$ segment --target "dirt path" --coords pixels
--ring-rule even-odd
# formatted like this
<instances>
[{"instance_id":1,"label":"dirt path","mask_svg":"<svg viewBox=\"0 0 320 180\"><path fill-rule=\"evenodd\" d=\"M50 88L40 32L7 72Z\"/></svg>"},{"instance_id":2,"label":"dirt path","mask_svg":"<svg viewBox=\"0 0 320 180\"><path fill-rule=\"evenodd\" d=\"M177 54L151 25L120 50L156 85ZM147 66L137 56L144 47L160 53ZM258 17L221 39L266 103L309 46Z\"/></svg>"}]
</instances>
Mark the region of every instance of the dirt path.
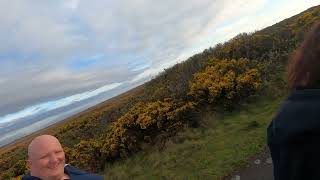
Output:
<instances>
[{"instance_id":1,"label":"dirt path","mask_svg":"<svg viewBox=\"0 0 320 180\"><path fill-rule=\"evenodd\" d=\"M273 180L272 159L271 159L269 151L267 149L251 159L250 160L249 165L245 168L235 172L232 176L225 179L226 180Z\"/></svg>"}]
</instances>

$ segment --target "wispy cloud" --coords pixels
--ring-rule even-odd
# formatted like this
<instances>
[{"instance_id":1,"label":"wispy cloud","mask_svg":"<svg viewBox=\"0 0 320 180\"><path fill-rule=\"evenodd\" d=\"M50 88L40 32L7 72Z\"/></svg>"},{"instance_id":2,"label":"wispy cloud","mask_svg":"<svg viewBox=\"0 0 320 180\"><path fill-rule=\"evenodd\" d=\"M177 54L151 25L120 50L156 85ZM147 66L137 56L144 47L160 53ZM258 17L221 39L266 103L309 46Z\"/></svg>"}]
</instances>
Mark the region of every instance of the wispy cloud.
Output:
<instances>
[{"instance_id":1,"label":"wispy cloud","mask_svg":"<svg viewBox=\"0 0 320 180\"><path fill-rule=\"evenodd\" d=\"M42 103L28 107L18 112L17 112L0 117L0 124L2 123L6 123L11 122L18 119L24 118L30 116L36 115L60 108L65 107L74 103L82 101L98 95L105 92L118 87L123 83L114 83L112 84L106 85L97 89L77 94L67 97L52 101Z\"/></svg>"},{"instance_id":2,"label":"wispy cloud","mask_svg":"<svg viewBox=\"0 0 320 180\"><path fill-rule=\"evenodd\" d=\"M138 71L142 72L141 71L146 69L147 68L151 67L153 65L150 62L142 60L136 60L134 61L129 63L128 67L130 71Z\"/></svg>"},{"instance_id":3,"label":"wispy cloud","mask_svg":"<svg viewBox=\"0 0 320 180\"><path fill-rule=\"evenodd\" d=\"M138 65L131 69L133 71L140 71L145 69L151 66L149 65L151 64L141 64L139 65Z\"/></svg>"},{"instance_id":4,"label":"wispy cloud","mask_svg":"<svg viewBox=\"0 0 320 180\"><path fill-rule=\"evenodd\" d=\"M66 6L64 7L70 8L72 10L76 10L78 6L79 2L79 0L66 0L64 5Z\"/></svg>"},{"instance_id":5,"label":"wispy cloud","mask_svg":"<svg viewBox=\"0 0 320 180\"><path fill-rule=\"evenodd\" d=\"M24 107L62 97L66 97L114 82L145 82L163 70L216 43L224 41L240 32L251 31L264 27L312 6L319 4L318 0L285 0L281 1L271 0L199 0L171 1L173 0L153 1L146 0L132 1L127 0L111 1L58 0L52 1L41 1L31 0L25 1L11 0L9 1L0 1L0 60L0 77L7 80L1 83L0 94L0 114L17 111ZM36 108L28 110L34 112Z\"/></svg>"}]
</instances>

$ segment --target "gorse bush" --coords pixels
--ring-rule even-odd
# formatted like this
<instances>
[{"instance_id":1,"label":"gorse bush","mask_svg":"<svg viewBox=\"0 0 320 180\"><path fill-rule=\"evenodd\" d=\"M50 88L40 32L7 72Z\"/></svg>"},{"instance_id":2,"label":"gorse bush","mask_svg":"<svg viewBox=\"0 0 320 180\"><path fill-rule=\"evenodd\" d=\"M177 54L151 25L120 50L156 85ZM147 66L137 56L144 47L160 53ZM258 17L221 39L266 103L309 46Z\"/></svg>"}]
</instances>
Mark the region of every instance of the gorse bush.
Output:
<instances>
[{"instance_id":1,"label":"gorse bush","mask_svg":"<svg viewBox=\"0 0 320 180\"><path fill-rule=\"evenodd\" d=\"M187 115L194 107L193 103L189 102L185 103L176 103L171 99L167 99L164 101L159 101L147 103L139 103L130 110L130 111L113 123L112 130L108 139L112 146L120 147L128 152L137 150L136 146L137 142L141 142L148 137L154 137L162 132L171 132L180 128L182 124L188 121Z\"/></svg>"},{"instance_id":2,"label":"gorse bush","mask_svg":"<svg viewBox=\"0 0 320 180\"><path fill-rule=\"evenodd\" d=\"M92 171L96 172L102 168L105 160L102 156L103 154L101 153L102 145L101 141L97 141L96 139L91 139L89 140L84 140L77 144L71 149L70 148L66 148L64 149L65 151L67 162L73 165L77 165L77 166L82 168L83 170Z\"/></svg>"},{"instance_id":3,"label":"gorse bush","mask_svg":"<svg viewBox=\"0 0 320 180\"><path fill-rule=\"evenodd\" d=\"M210 62L205 71L194 74L194 78L190 84L190 88L189 95L193 96L195 101L202 103L206 103L216 105L222 105L227 108L231 107L245 98L255 93L259 89L261 85L261 81L259 73L256 68L251 67L249 60L245 59L235 60L217 60L215 59Z\"/></svg>"},{"instance_id":4,"label":"gorse bush","mask_svg":"<svg viewBox=\"0 0 320 180\"><path fill-rule=\"evenodd\" d=\"M145 103L138 103L134 106L125 114L116 121L112 123L111 127L107 132L106 138L101 138L98 142L94 139L87 141L82 141L71 148L66 149L68 160L72 164L87 170L94 171L101 170L106 161L112 161L121 157L126 157L132 153L140 150L142 144L147 139L153 140L157 136L162 133L174 133L189 121L191 120L188 116L194 109L194 105L192 102L182 103L178 103L170 99L165 99L165 101L160 101Z\"/></svg>"},{"instance_id":5,"label":"gorse bush","mask_svg":"<svg viewBox=\"0 0 320 180\"><path fill-rule=\"evenodd\" d=\"M161 102L160 100L148 102L139 102L132 106L128 111L113 122L105 127L104 131L100 131L100 137L83 140L73 146L65 147L66 158L66 162L87 171L98 172L103 169L106 162L112 162L119 158L124 158L142 149L143 143L156 143L158 137L162 135L172 136L181 129L187 126L194 125L197 120L194 115L199 104L204 102L216 106L231 107L258 91L261 85L261 81L259 73L254 63L246 59L232 60L224 60L212 59L207 65L205 70L194 74L193 79L189 85L189 93L185 95L187 99L183 101L170 98L164 98ZM23 163L19 162L8 171L5 177L13 177L24 173L25 167ZM80 125L86 129L94 128L97 124L92 124L88 119L88 126L84 123Z\"/></svg>"},{"instance_id":6,"label":"gorse bush","mask_svg":"<svg viewBox=\"0 0 320 180\"><path fill-rule=\"evenodd\" d=\"M194 78L190 85L189 91L193 101L178 101L171 98L166 98L162 101L144 102L137 103L122 116L112 123L106 131L104 136L99 139L93 139L86 141L82 141L71 148L66 149L68 161L72 164L83 169L93 171L98 171L102 169L106 161L111 162L119 158L127 157L131 154L140 150L143 143L155 143L155 140L160 134L173 135L185 126L195 124L196 119L194 115L197 105L203 101L218 106L230 107L249 96L253 94L259 89L261 82L258 71L247 59L241 59L239 60L212 60L204 71L194 74Z\"/></svg>"}]
</instances>

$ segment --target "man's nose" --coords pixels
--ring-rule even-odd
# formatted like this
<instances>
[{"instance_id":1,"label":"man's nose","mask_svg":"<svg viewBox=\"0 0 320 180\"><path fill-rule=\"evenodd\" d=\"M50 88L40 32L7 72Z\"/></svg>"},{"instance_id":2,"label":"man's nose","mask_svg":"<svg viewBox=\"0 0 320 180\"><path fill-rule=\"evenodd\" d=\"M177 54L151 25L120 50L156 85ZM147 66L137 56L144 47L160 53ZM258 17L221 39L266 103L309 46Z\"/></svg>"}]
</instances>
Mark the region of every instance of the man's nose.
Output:
<instances>
[{"instance_id":1,"label":"man's nose","mask_svg":"<svg viewBox=\"0 0 320 180\"><path fill-rule=\"evenodd\" d=\"M54 154L53 153L50 157L50 161L51 163L55 163L58 162L58 157Z\"/></svg>"}]
</instances>

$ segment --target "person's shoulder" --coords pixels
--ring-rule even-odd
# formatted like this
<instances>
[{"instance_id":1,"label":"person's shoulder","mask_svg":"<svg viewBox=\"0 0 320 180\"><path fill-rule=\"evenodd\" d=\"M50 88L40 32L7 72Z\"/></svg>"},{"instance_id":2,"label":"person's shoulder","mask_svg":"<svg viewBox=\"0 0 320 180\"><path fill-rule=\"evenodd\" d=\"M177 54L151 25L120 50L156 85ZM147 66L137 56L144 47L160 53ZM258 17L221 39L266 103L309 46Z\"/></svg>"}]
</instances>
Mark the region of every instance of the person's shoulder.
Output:
<instances>
[{"instance_id":1,"label":"person's shoulder","mask_svg":"<svg viewBox=\"0 0 320 180\"><path fill-rule=\"evenodd\" d=\"M29 175L31 174L27 174L23 176L22 179L23 180L42 180L40 178Z\"/></svg>"},{"instance_id":2,"label":"person's shoulder","mask_svg":"<svg viewBox=\"0 0 320 180\"><path fill-rule=\"evenodd\" d=\"M82 171L70 165L66 165L65 168L69 175L70 177L71 175L71 179L84 180L103 180L103 177L99 175L95 174Z\"/></svg>"}]
</instances>

